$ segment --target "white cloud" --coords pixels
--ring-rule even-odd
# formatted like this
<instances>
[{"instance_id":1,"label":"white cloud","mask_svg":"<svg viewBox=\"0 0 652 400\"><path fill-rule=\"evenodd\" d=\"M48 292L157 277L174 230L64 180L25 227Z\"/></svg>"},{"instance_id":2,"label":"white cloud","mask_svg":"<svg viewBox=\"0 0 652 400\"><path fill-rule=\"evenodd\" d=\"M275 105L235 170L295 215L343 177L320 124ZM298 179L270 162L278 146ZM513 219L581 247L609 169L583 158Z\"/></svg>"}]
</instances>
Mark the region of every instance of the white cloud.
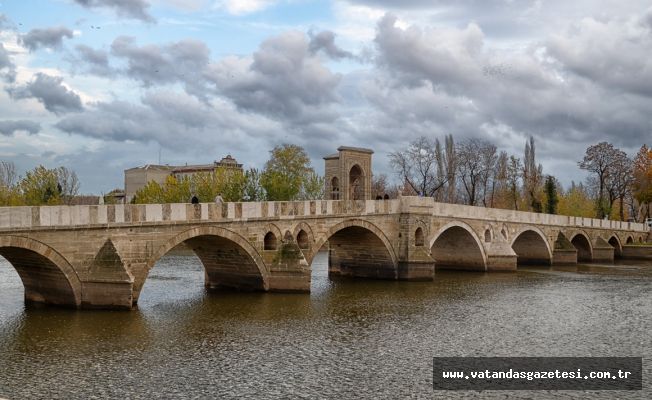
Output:
<instances>
[{"instance_id":1,"label":"white cloud","mask_svg":"<svg viewBox=\"0 0 652 400\"><path fill-rule=\"evenodd\" d=\"M279 2L279 0L220 0L215 3L214 8L223 9L233 15L242 15L249 14L261 11Z\"/></svg>"}]
</instances>

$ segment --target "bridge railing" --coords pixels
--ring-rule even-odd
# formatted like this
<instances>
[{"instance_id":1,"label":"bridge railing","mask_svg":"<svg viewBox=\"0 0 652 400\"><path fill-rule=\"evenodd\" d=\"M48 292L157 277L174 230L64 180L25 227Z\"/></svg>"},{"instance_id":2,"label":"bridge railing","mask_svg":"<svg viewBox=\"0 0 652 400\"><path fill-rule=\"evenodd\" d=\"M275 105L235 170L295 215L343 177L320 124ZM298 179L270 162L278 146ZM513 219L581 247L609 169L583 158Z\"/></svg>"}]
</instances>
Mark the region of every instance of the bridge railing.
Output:
<instances>
[{"instance_id":1,"label":"bridge railing","mask_svg":"<svg viewBox=\"0 0 652 400\"><path fill-rule=\"evenodd\" d=\"M183 222L294 218L298 216L349 215L394 214L400 210L400 200L346 201L325 201L267 202L242 202L217 204L213 203L188 204L184 203L170 204L125 204L103 205L10 207L0 207L0 229L26 229L44 227L61 227L152 223L179 223Z\"/></svg>"},{"instance_id":2,"label":"bridge railing","mask_svg":"<svg viewBox=\"0 0 652 400\"><path fill-rule=\"evenodd\" d=\"M645 224L639 223L559 215L492 208L435 202L433 198L409 197L402 197L401 212L421 212L433 215L452 218L469 219L522 223L530 223L534 225L572 226L579 227L622 230L647 231Z\"/></svg>"},{"instance_id":3,"label":"bridge railing","mask_svg":"<svg viewBox=\"0 0 652 400\"><path fill-rule=\"evenodd\" d=\"M267 219L289 219L299 217L316 217L328 215L359 215L408 213L418 213L460 219L476 219L480 220L525 223L541 225L570 226L622 230L631 230L644 232L648 229L645 224L567 216L488 208L435 202L433 198L401 197L401 199L356 201L328 200L284 202L242 202L217 204L213 203L189 204L128 204L79 206L0 207L0 229L27 229L47 227L100 226L123 224L167 223L182 223L186 222Z\"/></svg>"}]
</instances>

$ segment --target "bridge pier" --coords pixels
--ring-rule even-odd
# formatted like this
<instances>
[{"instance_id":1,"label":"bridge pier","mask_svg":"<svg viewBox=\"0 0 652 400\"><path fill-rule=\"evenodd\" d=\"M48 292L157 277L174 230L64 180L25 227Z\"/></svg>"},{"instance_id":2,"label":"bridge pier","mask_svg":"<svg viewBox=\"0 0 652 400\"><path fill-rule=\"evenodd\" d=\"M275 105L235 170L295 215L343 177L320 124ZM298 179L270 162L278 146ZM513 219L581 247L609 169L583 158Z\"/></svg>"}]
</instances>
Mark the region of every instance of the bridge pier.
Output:
<instances>
[{"instance_id":1,"label":"bridge pier","mask_svg":"<svg viewBox=\"0 0 652 400\"><path fill-rule=\"evenodd\" d=\"M593 246L593 250L592 259L593 262L600 262L613 263L615 255L615 249L606 241L598 236Z\"/></svg>"},{"instance_id":2,"label":"bridge pier","mask_svg":"<svg viewBox=\"0 0 652 400\"><path fill-rule=\"evenodd\" d=\"M577 249L573 245L563 233L559 232L557 238L554 243L552 265L572 265L577 264L578 258Z\"/></svg>"},{"instance_id":3,"label":"bridge pier","mask_svg":"<svg viewBox=\"0 0 652 400\"><path fill-rule=\"evenodd\" d=\"M270 265L270 273L268 277L268 290L272 292L287 292L310 293L311 270L302 251L291 235L286 236L277 250L269 251L263 251L263 257L267 265Z\"/></svg>"},{"instance_id":4,"label":"bridge pier","mask_svg":"<svg viewBox=\"0 0 652 400\"><path fill-rule=\"evenodd\" d=\"M397 279L397 269L391 255L383 242L373 232L358 226L351 226L342 229L329 238L329 255L328 260L329 276L339 276L357 278L384 279L393 280Z\"/></svg>"},{"instance_id":5,"label":"bridge pier","mask_svg":"<svg viewBox=\"0 0 652 400\"><path fill-rule=\"evenodd\" d=\"M500 242L496 241L487 246L486 254L487 252L486 271L517 271L517 263L518 257L517 255L507 242Z\"/></svg>"},{"instance_id":6,"label":"bridge pier","mask_svg":"<svg viewBox=\"0 0 652 400\"><path fill-rule=\"evenodd\" d=\"M430 254L430 250L426 245L425 237L426 227L422 221L428 217L424 215L402 213L399 218L399 242L398 267L398 279L408 281L430 281L434 279L435 271L435 261Z\"/></svg>"}]
</instances>

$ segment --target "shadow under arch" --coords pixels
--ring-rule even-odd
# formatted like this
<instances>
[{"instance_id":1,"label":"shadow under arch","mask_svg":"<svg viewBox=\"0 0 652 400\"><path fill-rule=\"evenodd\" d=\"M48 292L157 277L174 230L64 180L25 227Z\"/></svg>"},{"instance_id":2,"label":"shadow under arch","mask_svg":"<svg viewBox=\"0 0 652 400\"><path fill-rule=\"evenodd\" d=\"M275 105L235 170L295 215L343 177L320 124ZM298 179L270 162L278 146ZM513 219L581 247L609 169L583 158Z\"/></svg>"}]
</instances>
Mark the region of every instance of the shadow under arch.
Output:
<instances>
[{"instance_id":1,"label":"shadow under arch","mask_svg":"<svg viewBox=\"0 0 652 400\"><path fill-rule=\"evenodd\" d=\"M618 258L623 256L622 255L622 246L621 242L619 238L616 234L612 234L608 241L608 242L614 249L614 257Z\"/></svg>"},{"instance_id":2,"label":"shadow under arch","mask_svg":"<svg viewBox=\"0 0 652 400\"><path fill-rule=\"evenodd\" d=\"M517 265L552 265L553 253L549 243L546 239L545 235L539 228L532 226L526 226L520 230L514 235L511 243L511 247L517 255Z\"/></svg>"},{"instance_id":3,"label":"shadow under arch","mask_svg":"<svg viewBox=\"0 0 652 400\"><path fill-rule=\"evenodd\" d=\"M82 294L82 286L79 277L74 269L66 259L52 247L33 239L19 236L0 236L0 256L4 257L16 270L23 284L25 291L25 301L78 308L81 304Z\"/></svg>"},{"instance_id":4,"label":"shadow under arch","mask_svg":"<svg viewBox=\"0 0 652 400\"><path fill-rule=\"evenodd\" d=\"M577 261L590 262L593 260L593 249L588 235L583 231L578 231L571 237L570 241L572 245L576 248L577 252Z\"/></svg>"},{"instance_id":5,"label":"shadow under arch","mask_svg":"<svg viewBox=\"0 0 652 400\"><path fill-rule=\"evenodd\" d=\"M133 295L135 305L149 273L158 260L179 244L184 243L193 250L204 266L205 274L205 286L212 289L224 287L241 290L256 290L267 291L269 287L269 272L260 254L251 243L237 233L220 227L206 226L189 229L171 238L156 251L149 259L141 276L135 276Z\"/></svg>"},{"instance_id":6,"label":"shadow under arch","mask_svg":"<svg viewBox=\"0 0 652 400\"><path fill-rule=\"evenodd\" d=\"M397 259L393 248L389 240L380 228L369 222L358 219L350 219L341 222L330 228L326 234L319 239L306 259L310 265L318 251L328 242L329 246L329 275L337 275L383 279L398 279Z\"/></svg>"},{"instance_id":7,"label":"shadow under arch","mask_svg":"<svg viewBox=\"0 0 652 400\"><path fill-rule=\"evenodd\" d=\"M466 223L459 221L452 221L440 228L430 241L431 254L435 261L435 269L448 269L478 271L487 271L487 258L485 250L480 239L475 231Z\"/></svg>"}]
</instances>

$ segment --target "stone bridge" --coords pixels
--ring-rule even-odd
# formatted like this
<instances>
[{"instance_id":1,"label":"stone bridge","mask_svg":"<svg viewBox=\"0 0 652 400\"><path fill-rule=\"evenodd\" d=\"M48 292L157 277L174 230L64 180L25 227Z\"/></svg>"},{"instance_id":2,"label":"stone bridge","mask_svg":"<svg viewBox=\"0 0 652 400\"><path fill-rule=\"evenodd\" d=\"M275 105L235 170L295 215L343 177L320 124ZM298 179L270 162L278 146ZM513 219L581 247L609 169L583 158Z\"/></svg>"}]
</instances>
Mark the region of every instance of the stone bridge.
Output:
<instances>
[{"instance_id":1,"label":"stone bridge","mask_svg":"<svg viewBox=\"0 0 652 400\"><path fill-rule=\"evenodd\" d=\"M629 244L644 241L649 233L643 224L436 203L431 198L403 197L395 200L363 201L345 200L208 204L176 204L16 207L0 208L0 255L15 267L24 285L26 301L86 308L134 308L149 272L161 257L183 242L194 251L205 267L205 285L209 288L231 288L242 290L310 292L311 261L320 249L329 250L329 273L361 278L401 280L433 280L436 269L459 269L477 271L512 271L522 264L546 265L596 261L609 262L623 254Z\"/></svg>"}]
</instances>

